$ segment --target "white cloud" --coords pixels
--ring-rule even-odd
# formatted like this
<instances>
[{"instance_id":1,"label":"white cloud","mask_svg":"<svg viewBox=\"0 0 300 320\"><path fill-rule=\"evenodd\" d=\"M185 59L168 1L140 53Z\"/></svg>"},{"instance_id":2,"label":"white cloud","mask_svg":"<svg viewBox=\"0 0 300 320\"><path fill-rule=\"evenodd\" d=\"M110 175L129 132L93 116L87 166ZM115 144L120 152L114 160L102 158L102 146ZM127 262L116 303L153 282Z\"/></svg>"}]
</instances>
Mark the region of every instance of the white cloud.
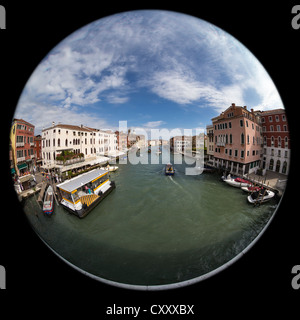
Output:
<instances>
[{"instance_id":1,"label":"white cloud","mask_svg":"<svg viewBox=\"0 0 300 320\"><path fill-rule=\"evenodd\" d=\"M151 128L155 128L160 126L164 124L165 124L165 122L161 120L157 121L150 121L144 124L145 127L151 129Z\"/></svg>"},{"instance_id":2,"label":"white cloud","mask_svg":"<svg viewBox=\"0 0 300 320\"><path fill-rule=\"evenodd\" d=\"M44 104L38 104L38 105L28 101L26 103L25 100L21 107L16 108L15 117L18 118L22 118L31 123L35 125L35 134L41 134L42 129L51 126L52 120L56 123L79 125L83 124L84 125L96 128L105 128L109 127L106 120L98 115L90 112L83 112L75 108L66 109L62 109L60 106Z\"/></svg>"},{"instance_id":3,"label":"white cloud","mask_svg":"<svg viewBox=\"0 0 300 320\"><path fill-rule=\"evenodd\" d=\"M71 35L54 48L35 70L27 84L18 106L18 114L24 114L37 120L36 124L58 121L60 117L75 121L79 118L96 123L102 123L102 116L91 112L88 108L94 106L94 113L101 103L107 108L111 104L125 104L131 100L131 93L136 93L143 89L167 100L174 102L174 106L185 106L187 111L190 106L204 106L212 108L217 112L221 112L233 102L239 105L246 105L250 108L265 109L282 107L281 99L270 77L258 61L246 48L225 32L201 20L172 12L145 12L135 11L102 19L83 28ZM144 125L145 128L160 127L164 122L153 121ZM244 94L252 91L253 97Z\"/></svg>"}]
</instances>

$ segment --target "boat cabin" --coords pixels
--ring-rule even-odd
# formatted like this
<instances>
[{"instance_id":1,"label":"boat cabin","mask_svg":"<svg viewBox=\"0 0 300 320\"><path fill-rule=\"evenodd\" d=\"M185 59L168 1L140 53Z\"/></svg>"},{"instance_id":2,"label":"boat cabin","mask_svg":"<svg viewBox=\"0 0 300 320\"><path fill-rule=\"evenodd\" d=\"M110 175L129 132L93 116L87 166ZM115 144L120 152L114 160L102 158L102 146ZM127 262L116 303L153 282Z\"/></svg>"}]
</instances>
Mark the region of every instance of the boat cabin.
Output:
<instances>
[{"instance_id":1,"label":"boat cabin","mask_svg":"<svg viewBox=\"0 0 300 320\"><path fill-rule=\"evenodd\" d=\"M115 188L115 183L109 180L109 172L105 170L101 169L95 169L85 173L57 185L61 196L61 204L69 211L81 218L85 216L102 200Z\"/></svg>"},{"instance_id":2,"label":"boat cabin","mask_svg":"<svg viewBox=\"0 0 300 320\"><path fill-rule=\"evenodd\" d=\"M167 163L169 164L166 164L165 169L165 174L168 175L174 175L175 171L175 170L172 164L171 163Z\"/></svg>"}]
</instances>

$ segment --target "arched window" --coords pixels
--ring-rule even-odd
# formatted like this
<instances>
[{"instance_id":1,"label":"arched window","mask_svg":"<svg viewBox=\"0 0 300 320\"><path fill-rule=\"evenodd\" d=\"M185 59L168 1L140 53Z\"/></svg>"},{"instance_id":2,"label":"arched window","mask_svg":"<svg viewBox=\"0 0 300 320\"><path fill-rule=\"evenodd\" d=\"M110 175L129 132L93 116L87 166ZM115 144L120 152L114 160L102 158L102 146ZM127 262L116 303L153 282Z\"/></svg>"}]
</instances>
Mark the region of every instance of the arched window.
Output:
<instances>
[{"instance_id":1,"label":"arched window","mask_svg":"<svg viewBox=\"0 0 300 320\"><path fill-rule=\"evenodd\" d=\"M241 137L241 144L244 144L245 142L244 134L242 132Z\"/></svg>"},{"instance_id":2,"label":"arched window","mask_svg":"<svg viewBox=\"0 0 300 320\"><path fill-rule=\"evenodd\" d=\"M270 159L269 168L269 170L273 171L274 161L274 159Z\"/></svg>"},{"instance_id":3,"label":"arched window","mask_svg":"<svg viewBox=\"0 0 300 320\"><path fill-rule=\"evenodd\" d=\"M280 171L280 167L281 163L280 160L277 160L276 165L276 170L275 168L276 172L278 172Z\"/></svg>"},{"instance_id":4,"label":"arched window","mask_svg":"<svg viewBox=\"0 0 300 320\"><path fill-rule=\"evenodd\" d=\"M58 139L58 147L60 147L60 139Z\"/></svg>"},{"instance_id":5,"label":"arched window","mask_svg":"<svg viewBox=\"0 0 300 320\"><path fill-rule=\"evenodd\" d=\"M287 170L287 163L288 162L284 161L282 169L282 173L285 174L286 174Z\"/></svg>"},{"instance_id":6,"label":"arched window","mask_svg":"<svg viewBox=\"0 0 300 320\"><path fill-rule=\"evenodd\" d=\"M65 146L68 146L68 140L66 138L65 142Z\"/></svg>"}]
</instances>

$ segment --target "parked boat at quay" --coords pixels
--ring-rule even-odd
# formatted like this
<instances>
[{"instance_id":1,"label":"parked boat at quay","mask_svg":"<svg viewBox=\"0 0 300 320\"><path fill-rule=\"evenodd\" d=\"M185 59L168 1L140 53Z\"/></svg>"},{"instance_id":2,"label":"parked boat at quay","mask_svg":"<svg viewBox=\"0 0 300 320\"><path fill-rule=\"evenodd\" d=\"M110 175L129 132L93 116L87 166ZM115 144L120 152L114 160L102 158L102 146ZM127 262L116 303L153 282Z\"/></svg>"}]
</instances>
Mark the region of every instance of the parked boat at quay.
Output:
<instances>
[{"instance_id":1,"label":"parked boat at quay","mask_svg":"<svg viewBox=\"0 0 300 320\"><path fill-rule=\"evenodd\" d=\"M43 211L46 215L51 216L54 210L54 204L53 197L54 199L53 189L51 185L49 185L45 193L43 205Z\"/></svg>"},{"instance_id":2,"label":"parked boat at quay","mask_svg":"<svg viewBox=\"0 0 300 320\"><path fill-rule=\"evenodd\" d=\"M107 167L104 167L104 169L110 172L113 172L117 170L118 168L118 166L112 166L108 165Z\"/></svg>"},{"instance_id":3,"label":"parked boat at quay","mask_svg":"<svg viewBox=\"0 0 300 320\"><path fill-rule=\"evenodd\" d=\"M251 193L252 194L247 197L248 202L252 204L258 204L266 202L271 200L275 195L275 194L273 191L262 188L260 191L258 191Z\"/></svg>"},{"instance_id":4,"label":"parked boat at quay","mask_svg":"<svg viewBox=\"0 0 300 320\"><path fill-rule=\"evenodd\" d=\"M246 192L250 193L254 192L259 191L263 188L259 186L248 186L246 187L241 187L242 190Z\"/></svg>"},{"instance_id":5,"label":"parked boat at quay","mask_svg":"<svg viewBox=\"0 0 300 320\"><path fill-rule=\"evenodd\" d=\"M236 178L234 179L230 177L228 179L228 177L223 181L230 185L234 187L248 187L252 185L250 181L240 178Z\"/></svg>"},{"instance_id":6,"label":"parked boat at quay","mask_svg":"<svg viewBox=\"0 0 300 320\"><path fill-rule=\"evenodd\" d=\"M110 181L108 176L109 171L101 169L95 169L57 185L58 190L59 189L62 199L60 203L65 209L74 214L80 218L84 217L107 196L115 187L114 181Z\"/></svg>"}]
</instances>

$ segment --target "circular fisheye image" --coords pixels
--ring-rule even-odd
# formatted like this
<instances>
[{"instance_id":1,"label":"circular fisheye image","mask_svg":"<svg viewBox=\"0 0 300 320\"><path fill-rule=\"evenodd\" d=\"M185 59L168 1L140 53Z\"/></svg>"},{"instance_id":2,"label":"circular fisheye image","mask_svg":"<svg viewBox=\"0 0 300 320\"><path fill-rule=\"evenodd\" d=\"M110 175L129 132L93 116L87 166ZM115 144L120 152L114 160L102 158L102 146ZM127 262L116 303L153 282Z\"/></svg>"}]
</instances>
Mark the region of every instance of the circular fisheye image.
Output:
<instances>
[{"instance_id":1,"label":"circular fisheye image","mask_svg":"<svg viewBox=\"0 0 300 320\"><path fill-rule=\"evenodd\" d=\"M233 263L253 245L270 223L279 205L287 183L290 161L290 142L288 122L281 98L270 76L250 51L229 34L206 21L180 13L156 10L142 10L121 13L106 17L84 26L59 43L40 63L29 78L20 97L11 125L9 154L12 183L30 225L49 248L67 263L81 272L102 282L133 289L150 290L162 290L194 283L213 275Z\"/></svg>"}]
</instances>

